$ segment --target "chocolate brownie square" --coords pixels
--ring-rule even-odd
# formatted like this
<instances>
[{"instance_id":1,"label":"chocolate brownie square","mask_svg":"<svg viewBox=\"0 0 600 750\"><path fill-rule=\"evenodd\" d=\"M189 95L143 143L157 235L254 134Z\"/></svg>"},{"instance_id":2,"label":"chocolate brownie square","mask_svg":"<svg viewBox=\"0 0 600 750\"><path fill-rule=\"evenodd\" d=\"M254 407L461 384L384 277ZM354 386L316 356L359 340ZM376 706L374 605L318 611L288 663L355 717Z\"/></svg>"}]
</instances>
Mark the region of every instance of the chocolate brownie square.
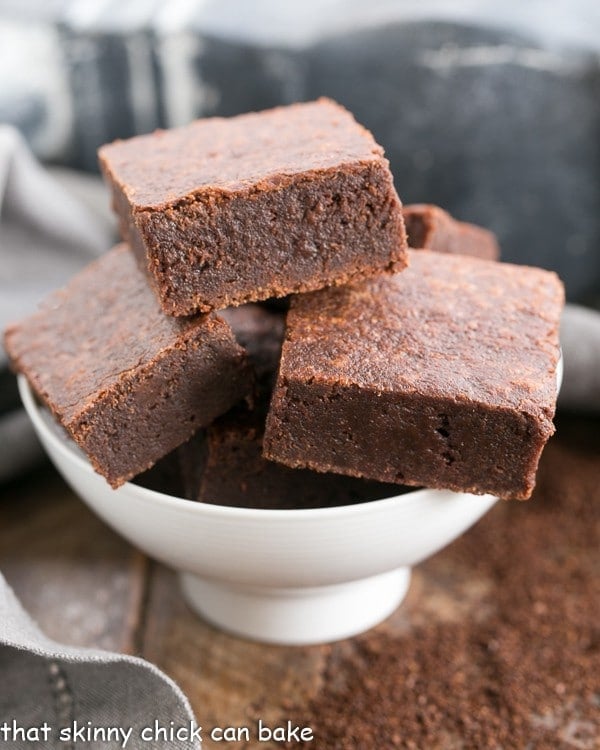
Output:
<instances>
[{"instance_id":1,"label":"chocolate brownie square","mask_svg":"<svg viewBox=\"0 0 600 750\"><path fill-rule=\"evenodd\" d=\"M257 396L253 407L243 404L237 405L178 449L186 498L200 502L249 508L277 510L345 505L397 495L408 490L395 484L388 484L334 474L323 474L305 469L292 469L262 457L262 443L267 411L279 363L284 330L284 315L254 304L248 304L221 311L231 327L237 340L247 351L256 376Z\"/></svg>"},{"instance_id":2,"label":"chocolate brownie square","mask_svg":"<svg viewBox=\"0 0 600 750\"><path fill-rule=\"evenodd\" d=\"M379 482L331 473L321 473L305 469L294 469L266 459L261 455L268 400L263 398L252 408L244 404L234 408L179 448L186 497L197 501L229 506L276 510L317 508L339 506L380 499L405 493L409 488L394 484Z\"/></svg>"},{"instance_id":3,"label":"chocolate brownie square","mask_svg":"<svg viewBox=\"0 0 600 750\"><path fill-rule=\"evenodd\" d=\"M294 298L288 317L279 374L266 425L264 456L292 467L334 472L392 482L525 499L531 495L540 454L552 432L557 391L556 372L559 355L558 329L564 291L555 273L464 256L409 250L409 268L403 274L376 277L352 286L323 290Z\"/></svg>"},{"instance_id":4,"label":"chocolate brownie square","mask_svg":"<svg viewBox=\"0 0 600 750\"><path fill-rule=\"evenodd\" d=\"M434 251L468 255L491 260L498 260L500 256L500 251L496 237L492 232L482 227L469 223L455 220L451 215L439 207L431 204L411 204L403 207L403 215L405 223L409 246L414 249L429 249Z\"/></svg>"},{"instance_id":5,"label":"chocolate brownie square","mask_svg":"<svg viewBox=\"0 0 600 750\"><path fill-rule=\"evenodd\" d=\"M262 445L266 415L278 367L284 332L284 316L255 304L221 311L232 328L237 340L247 351L256 376L257 394L253 406L239 404L179 448L179 453L186 497L198 501L231 506L270 509L312 508L350 504L397 495L408 490L398 485L382 483L335 474L325 474L307 470L296 470L265 459L262 455Z\"/></svg>"},{"instance_id":6,"label":"chocolate brownie square","mask_svg":"<svg viewBox=\"0 0 600 750\"><path fill-rule=\"evenodd\" d=\"M321 100L227 118L208 118L180 128L114 142L99 149L100 166L111 189L122 232L149 273L166 313L184 315L350 282L382 271L399 271L406 265L406 241L401 209L388 164L371 134L357 123L349 112L330 100Z\"/></svg>"},{"instance_id":7,"label":"chocolate brownie square","mask_svg":"<svg viewBox=\"0 0 600 750\"><path fill-rule=\"evenodd\" d=\"M14 369L25 374L33 390L89 458L94 468L115 488L152 465L246 395L251 388L252 378L243 349L236 343L229 325L215 315L177 319L165 315L128 247L120 244L74 277L66 287L47 298L36 313L7 329L4 342Z\"/></svg>"}]
</instances>

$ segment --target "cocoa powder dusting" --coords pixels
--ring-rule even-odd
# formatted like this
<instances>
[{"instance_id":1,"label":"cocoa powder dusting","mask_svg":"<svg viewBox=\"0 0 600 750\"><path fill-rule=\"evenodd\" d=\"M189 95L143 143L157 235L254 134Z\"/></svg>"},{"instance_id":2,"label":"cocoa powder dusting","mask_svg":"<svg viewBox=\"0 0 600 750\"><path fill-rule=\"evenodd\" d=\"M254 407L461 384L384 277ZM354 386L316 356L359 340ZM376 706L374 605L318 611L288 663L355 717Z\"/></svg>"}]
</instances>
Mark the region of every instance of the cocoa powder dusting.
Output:
<instances>
[{"instance_id":1,"label":"cocoa powder dusting","mask_svg":"<svg viewBox=\"0 0 600 750\"><path fill-rule=\"evenodd\" d=\"M558 435L544 452L534 499L524 504L499 503L472 531L417 570L410 597L392 619L363 637L330 647L322 690L305 706L286 712L296 723L313 727L318 750L366 748L536 750L594 750L600 747L600 420L562 417ZM476 593L466 597L470 585Z\"/></svg>"}]
</instances>

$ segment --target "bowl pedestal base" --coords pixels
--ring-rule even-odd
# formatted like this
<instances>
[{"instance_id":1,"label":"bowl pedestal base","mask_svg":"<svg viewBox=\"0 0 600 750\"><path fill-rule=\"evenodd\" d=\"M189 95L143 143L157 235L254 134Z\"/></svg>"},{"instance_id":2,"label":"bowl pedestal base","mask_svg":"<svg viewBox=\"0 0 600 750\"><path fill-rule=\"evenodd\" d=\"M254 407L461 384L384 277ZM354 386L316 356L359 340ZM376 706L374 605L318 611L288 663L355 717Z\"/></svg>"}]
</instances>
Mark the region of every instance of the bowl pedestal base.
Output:
<instances>
[{"instance_id":1,"label":"bowl pedestal base","mask_svg":"<svg viewBox=\"0 0 600 750\"><path fill-rule=\"evenodd\" d=\"M302 588L272 588L216 582L183 572L180 577L184 595L191 608L209 622L232 634L252 640L284 645L306 645L330 642L353 636L365 631L387 618L403 600L408 590L410 579L410 567L404 567L375 576L341 584Z\"/></svg>"}]
</instances>

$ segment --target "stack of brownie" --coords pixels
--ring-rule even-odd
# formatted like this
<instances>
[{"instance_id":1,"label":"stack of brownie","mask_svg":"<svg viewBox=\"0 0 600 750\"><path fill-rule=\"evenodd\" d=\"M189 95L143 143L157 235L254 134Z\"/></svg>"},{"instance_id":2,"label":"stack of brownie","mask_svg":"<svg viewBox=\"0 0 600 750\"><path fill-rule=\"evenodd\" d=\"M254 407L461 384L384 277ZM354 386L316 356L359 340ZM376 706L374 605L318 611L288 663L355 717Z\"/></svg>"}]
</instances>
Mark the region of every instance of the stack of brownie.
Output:
<instances>
[{"instance_id":1,"label":"stack of brownie","mask_svg":"<svg viewBox=\"0 0 600 750\"><path fill-rule=\"evenodd\" d=\"M48 298L33 316L9 328L4 341L15 370L24 373L33 389L113 488L142 474L142 483L182 481L187 498L213 503L268 508L314 507L376 499L421 486L518 498L530 497L541 451L553 431L562 286L554 273L500 263L494 236L484 229L456 221L439 208L423 205L401 207L383 151L345 109L325 99L227 119L213 118L103 146L99 162L112 193L124 241Z\"/></svg>"}]
</instances>

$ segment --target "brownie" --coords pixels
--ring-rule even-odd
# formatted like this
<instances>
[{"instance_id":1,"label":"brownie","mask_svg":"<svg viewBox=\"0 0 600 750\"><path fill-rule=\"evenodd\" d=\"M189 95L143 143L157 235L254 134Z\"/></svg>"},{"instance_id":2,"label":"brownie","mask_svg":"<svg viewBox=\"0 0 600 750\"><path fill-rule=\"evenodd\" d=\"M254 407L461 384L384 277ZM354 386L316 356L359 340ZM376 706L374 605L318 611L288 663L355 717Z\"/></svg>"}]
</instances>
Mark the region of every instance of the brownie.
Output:
<instances>
[{"instance_id":1,"label":"brownie","mask_svg":"<svg viewBox=\"0 0 600 750\"><path fill-rule=\"evenodd\" d=\"M47 298L38 312L7 330L4 342L14 369L25 374L34 391L90 459L94 468L115 488L145 470L247 394L251 386L251 376L243 349L236 343L229 325L215 315L177 319L164 315L127 245L117 246L73 278L66 287Z\"/></svg>"},{"instance_id":2,"label":"brownie","mask_svg":"<svg viewBox=\"0 0 600 750\"><path fill-rule=\"evenodd\" d=\"M400 271L406 264L406 241L401 209L387 161L370 133L356 122L350 113L330 100L321 100L232 117L198 120L184 127L118 141L99 149L100 166L113 193L113 205L119 216L122 234L132 245L143 267L148 270L166 313L185 315L349 282L382 271Z\"/></svg>"},{"instance_id":3,"label":"brownie","mask_svg":"<svg viewBox=\"0 0 600 750\"><path fill-rule=\"evenodd\" d=\"M198 433L179 449L185 496L198 501L231 506L270 509L311 508L349 504L397 495L408 490L395 484L388 484L335 474L323 474L308 470L296 470L265 459L261 454L265 420L278 367L284 332L284 315L252 303L236 308L229 308L221 312L231 326L238 342L246 349L255 372L257 388L254 405L240 404Z\"/></svg>"},{"instance_id":4,"label":"brownie","mask_svg":"<svg viewBox=\"0 0 600 750\"><path fill-rule=\"evenodd\" d=\"M331 473L320 473L306 469L294 469L265 459L261 454L268 399L261 398L254 408L240 405L218 419L204 431L196 435L179 449L186 497L203 502L229 506L265 509L300 509L337 506L369 501L402 494L410 490L406 487Z\"/></svg>"},{"instance_id":5,"label":"brownie","mask_svg":"<svg viewBox=\"0 0 600 750\"><path fill-rule=\"evenodd\" d=\"M438 206L427 204L411 204L403 207L403 213L409 246L414 249L428 249L441 252L469 255L491 260L499 260L500 251L496 237L491 231L476 225L455 220L451 215Z\"/></svg>"},{"instance_id":6,"label":"brownie","mask_svg":"<svg viewBox=\"0 0 600 750\"><path fill-rule=\"evenodd\" d=\"M531 495L540 453L554 429L552 421L556 402L556 370L559 357L558 328L563 299L563 286L553 272L468 257L421 250L409 252L409 268L403 274L376 277L353 286L323 290L294 298L289 314L279 373L265 432L264 455L288 465L408 484L525 499Z\"/></svg>"}]
</instances>

